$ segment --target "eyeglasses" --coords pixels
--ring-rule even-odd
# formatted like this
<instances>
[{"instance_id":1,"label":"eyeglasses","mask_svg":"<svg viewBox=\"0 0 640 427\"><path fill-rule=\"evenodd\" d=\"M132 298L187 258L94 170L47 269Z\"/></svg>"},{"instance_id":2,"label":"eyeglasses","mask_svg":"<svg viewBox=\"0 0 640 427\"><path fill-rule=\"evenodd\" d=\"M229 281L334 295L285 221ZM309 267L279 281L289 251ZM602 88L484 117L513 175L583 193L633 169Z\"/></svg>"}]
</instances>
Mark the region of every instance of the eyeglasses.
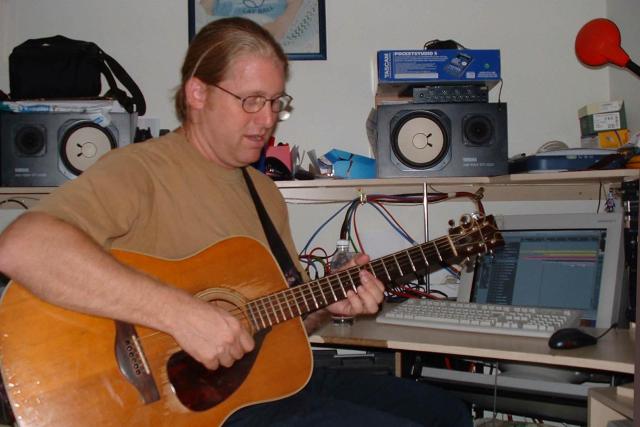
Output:
<instances>
[{"instance_id":1,"label":"eyeglasses","mask_svg":"<svg viewBox=\"0 0 640 427\"><path fill-rule=\"evenodd\" d=\"M289 105L293 99L289 94L283 94L270 99L260 95L252 95L243 98L215 84L211 85L232 96L241 101L243 110L248 113L257 113L262 109L267 101L270 101L271 111L277 113L283 112Z\"/></svg>"}]
</instances>

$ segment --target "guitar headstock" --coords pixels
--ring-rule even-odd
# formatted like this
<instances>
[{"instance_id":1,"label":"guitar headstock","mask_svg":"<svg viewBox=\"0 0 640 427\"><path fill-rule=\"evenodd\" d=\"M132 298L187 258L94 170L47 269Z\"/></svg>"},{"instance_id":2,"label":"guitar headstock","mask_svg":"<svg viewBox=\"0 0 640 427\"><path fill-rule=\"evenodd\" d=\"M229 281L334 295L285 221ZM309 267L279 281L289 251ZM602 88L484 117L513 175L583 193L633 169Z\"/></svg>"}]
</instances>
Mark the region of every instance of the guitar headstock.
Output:
<instances>
[{"instance_id":1,"label":"guitar headstock","mask_svg":"<svg viewBox=\"0 0 640 427\"><path fill-rule=\"evenodd\" d=\"M505 245L504 240L500 232L492 215L485 216L480 214L467 214L462 216L457 226L450 221L451 228L449 230L449 235L457 252L460 257L466 257L477 254L488 252L494 248Z\"/></svg>"}]
</instances>

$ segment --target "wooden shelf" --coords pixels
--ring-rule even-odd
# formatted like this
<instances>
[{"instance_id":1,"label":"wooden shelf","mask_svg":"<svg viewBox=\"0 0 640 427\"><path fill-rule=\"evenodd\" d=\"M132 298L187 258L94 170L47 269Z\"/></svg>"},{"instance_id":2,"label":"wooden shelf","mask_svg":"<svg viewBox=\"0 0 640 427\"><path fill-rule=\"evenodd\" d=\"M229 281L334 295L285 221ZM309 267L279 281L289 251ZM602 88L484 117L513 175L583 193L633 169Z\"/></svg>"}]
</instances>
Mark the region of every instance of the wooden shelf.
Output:
<instances>
[{"instance_id":1,"label":"wooden shelf","mask_svg":"<svg viewBox=\"0 0 640 427\"><path fill-rule=\"evenodd\" d=\"M0 187L0 195L43 195L48 194L55 190L58 187Z\"/></svg>"},{"instance_id":2,"label":"wooden shelf","mask_svg":"<svg viewBox=\"0 0 640 427\"><path fill-rule=\"evenodd\" d=\"M595 427L606 427L610 421L624 419L633 420L633 414L634 402L632 384L627 386L622 386L607 388L592 388L589 392L589 425ZM631 396L619 393L619 389L627 387L630 389Z\"/></svg>"},{"instance_id":3,"label":"wooden shelf","mask_svg":"<svg viewBox=\"0 0 640 427\"><path fill-rule=\"evenodd\" d=\"M463 191L476 192L481 186L485 191L484 200L590 200L597 199L600 192L600 185L610 185L640 179L640 169L616 169L611 170L518 174L489 177L424 177L361 179L338 179L328 178L311 180L277 181L276 184L286 199L291 201L300 200L350 200L361 195L381 193L386 194L394 194L412 192L421 193L426 189L430 191ZM0 195L11 196L30 196L37 197L54 191L56 187L0 187Z\"/></svg>"},{"instance_id":4,"label":"wooden shelf","mask_svg":"<svg viewBox=\"0 0 640 427\"><path fill-rule=\"evenodd\" d=\"M610 185L640 179L640 170L632 169L616 169L612 170L519 174L490 177L426 177L363 179L333 179L329 178L304 181L277 181L276 183L286 199L291 200L301 199L330 200L346 200L355 198L362 194L413 192L423 192L426 186L429 191L467 191L474 192L481 187L485 188L486 200L590 200L597 199L600 192L600 185Z\"/></svg>"}]
</instances>

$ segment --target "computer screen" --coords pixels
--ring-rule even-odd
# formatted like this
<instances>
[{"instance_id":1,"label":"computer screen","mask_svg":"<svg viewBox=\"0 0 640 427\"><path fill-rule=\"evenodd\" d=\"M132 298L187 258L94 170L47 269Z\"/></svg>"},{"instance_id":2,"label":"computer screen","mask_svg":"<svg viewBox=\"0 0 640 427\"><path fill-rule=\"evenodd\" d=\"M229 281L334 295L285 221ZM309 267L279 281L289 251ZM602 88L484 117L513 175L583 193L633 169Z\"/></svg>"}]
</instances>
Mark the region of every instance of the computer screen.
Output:
<instances>
[{"instance_id":1,"label":"computer screen","mask_svg":"<svg viewBox=\"0 0 640 427\"><path fill-rule=\"evenodd\" d=\"M591 326L606 327L621 320L628 301L625 288L622 214L584 214L509 215L495 218L505 240L505 245L477 259L468 298L471 302L557 308L581 309L583 313L582 324Z\"/></svg>"}]
</instances>

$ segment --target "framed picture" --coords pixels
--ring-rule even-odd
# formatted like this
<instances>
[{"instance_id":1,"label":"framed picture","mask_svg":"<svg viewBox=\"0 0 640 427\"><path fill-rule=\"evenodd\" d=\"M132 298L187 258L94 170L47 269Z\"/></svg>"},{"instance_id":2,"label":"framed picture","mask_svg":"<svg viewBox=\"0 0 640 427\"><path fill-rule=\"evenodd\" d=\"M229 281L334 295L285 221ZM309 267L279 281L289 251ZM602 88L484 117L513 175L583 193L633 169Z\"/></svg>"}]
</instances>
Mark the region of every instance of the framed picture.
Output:
<instances>
[{"instance_id":1,"label":"framed picture","mask_svg":"<svg viewBox=\"0 0 640 427\"><path fill-rule=\"evenodd\" d=\"M276 39L282 46L289 59L294 60L326 60L326 39L325 0L188 0L189 32L189 41L204 26L209 22L226 17L239 16L253 20L263 26L273 34Z\"/></svg>"}]
</instances>

